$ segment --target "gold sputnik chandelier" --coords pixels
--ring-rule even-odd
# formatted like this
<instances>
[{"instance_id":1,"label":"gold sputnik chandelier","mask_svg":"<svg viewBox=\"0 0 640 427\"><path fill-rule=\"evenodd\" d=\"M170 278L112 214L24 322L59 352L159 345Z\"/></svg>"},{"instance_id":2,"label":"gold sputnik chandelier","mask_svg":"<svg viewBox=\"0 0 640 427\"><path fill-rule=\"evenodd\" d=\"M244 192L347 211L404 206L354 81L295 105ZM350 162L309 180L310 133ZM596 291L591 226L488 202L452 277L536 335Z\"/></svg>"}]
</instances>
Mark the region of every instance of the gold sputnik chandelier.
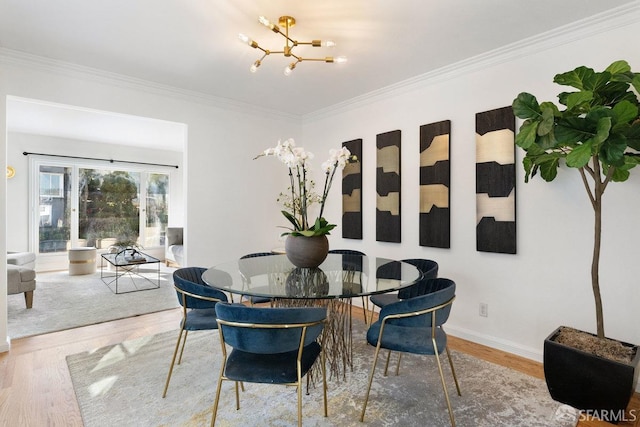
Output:
<instances>
[{"instance_id":1,"label":"gold sputnik chandelier","mask_svg":"<svg viewBox=\"0 0 640 427\"><path fill-rule=\"evenodd\" d=\"M343 63L347 61L347 57L341 56L335 58L331 56L320 58L308 58L297 55L292 52L295 47L301 45L310 45L313 47L334 47L335 43L332 41L313 40L309 42L302 42L295 40L289 36L289 29L294 26L296 22L295 18L288 16L281 16L278 22L279 26L274 24L262 15L258 20L260 23L274 32L281 35L285 38L285 44L282 50L278 51L266 49L262 47L255 41L243 34L239 34L240 40L255 49L260 49L263 53L262 57L255 61L250 68L250 72L256 72L267 55L274 54L282 54L286 57L295 59L284 70L284 75L289 76L298 64L304 61L320 61L328 63Z\"/></svg>"}]
</instances>

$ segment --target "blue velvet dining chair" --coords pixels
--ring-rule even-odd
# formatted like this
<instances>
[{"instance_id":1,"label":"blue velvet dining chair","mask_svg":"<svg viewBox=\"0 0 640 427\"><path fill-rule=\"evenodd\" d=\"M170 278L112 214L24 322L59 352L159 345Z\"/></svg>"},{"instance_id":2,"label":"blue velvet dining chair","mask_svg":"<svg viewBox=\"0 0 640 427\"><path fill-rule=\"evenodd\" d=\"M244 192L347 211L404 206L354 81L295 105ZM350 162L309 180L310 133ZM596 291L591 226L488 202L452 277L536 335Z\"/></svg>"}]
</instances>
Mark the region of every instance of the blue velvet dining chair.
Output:
<instances>
[{"instance_id":1,"label":"blue velvet dining chair","mask_svg":"<svg viewBox=\"0 0 640 427\"><path fill-rule=\"evenodd\" d=\"M415 259L405 259L401 261L414 265L421 272L421 278L414 284L405 288L401 289L396 293L389 293L370 296L370 299L373 304L381 308L389 304L397 302L401 300L418 296L423 295L430 292L428 281L430 279L437 278L439 266L437 262L429 259L413 258Z\"/></svg>"},{"instance_id":2,"label":"blue velvet dining chair","mask_svg":"<svg viewBox=\"0 0 640 427\"><path fill-rule=\"evenodd\" d=\"M178 366L181 362L187 338L188 331L205 330L213 330L218 328L215 307L218 302L226 302L227 298L224 293L205 284L202 279L202 274L208 269L200 267L186 267L175 270L173 274L174 285L183 315L180 325L180 329L165 385L162 397L166 396L172 373L180 345L182 340ZM214 275L221 283L232 279L227 273L221 271Z\"/></svg>"},{"instance_id":3,"label":"blue velvet dining chair","mask_svg":"<svg viewBox=\"0 0 640 427\"><path fill-rule=\"evenodd\" d=\"M227 380L235 382L236 410L240 410L238 383L258 383L292 385L297 387L297 401L298 425L302 427L302 379L309 371L320 356L323 381L324 416L327 417L327 392L324 354L319 340L327 314L326 308L316 307L292 308L273 308L249 307L242 304L219 303L216 308L223 359L218 380L211 424L214 427L217 414L222 382ZM232 349L228 355L227 345Z\"/></svg>"},{"instance_id":4,"label":"blue velvet dining chair","mask_svg":"<svg viewBox=\"0 0 640 427\"><path fill-rule=\"evenodd\" d=\"M363 259L359 257L364 257L367 255L360 251L349 249L333 249L328 251L329 254L336 254L345 255L342 265L343 269L349 277L344 277L344 283L362 287L363 281L362 274L367 275L366 267L363 263ZM364 320L365 324L369 324L372 320L373 313L370 314L368 303L368 299L362 296L362 304ZM359 279L357 283L353 283L353 275L357 275Z\"/></svg>"},{"instance_id":5,"label":"blue velvet dining chair","mask_svg":"<svg viewBox=\"0 0 640 427\"><path fill-rule=\"evenodd\" d=\"M240 272L244 280L249 284L251 283L251 276L258 273L265 273L261 271L256 272L249 269L240 261L239 266ZM248 299L251 305L262 303L272 302L270 298L264 297L248 296L243 294L240 299L244 298ZM256 252L252 253L246 254L240 257L240 260L251 258L268 256L275 255L273 252Z\"/></svg>"},{"instance_id":6,"label":"blue velvet dining chair","mask_svg":"<svg viewBox=\"0 0 640 427\"><path fill-rule=\"evenodd\" d=\"M455 420L444 377L440 356L444 352L446 352L458 395L461 395L460 389L447 343L447 336L442 326L448 319L455 296L455 282L445 278L436 278L429 281L433 291L425 295L401 300L395 303L389 304L382 308L378 321L372 324L367 332L367 342L375 348L373 365L370 373L368 385L360 418L363 422L378 357L381 349L406 353L435 356L449 414L451 425L455 427ZM425 393L425 398L432 398Z\"/></svg>"}]
</instances>

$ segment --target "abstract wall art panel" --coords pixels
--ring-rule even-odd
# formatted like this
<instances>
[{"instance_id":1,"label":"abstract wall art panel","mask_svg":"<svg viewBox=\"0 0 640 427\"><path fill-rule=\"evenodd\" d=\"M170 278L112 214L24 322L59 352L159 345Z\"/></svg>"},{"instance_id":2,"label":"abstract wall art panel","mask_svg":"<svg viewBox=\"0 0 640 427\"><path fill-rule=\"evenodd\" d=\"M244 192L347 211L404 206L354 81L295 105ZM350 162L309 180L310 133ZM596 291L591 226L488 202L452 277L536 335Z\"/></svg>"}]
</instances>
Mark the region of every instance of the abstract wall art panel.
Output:
<instances>
[{"instance_id":1,"label":"abstract wall art panel","mask_svg":"<svg viewBox=\"0 0 640 427\"><path fill-rule=\"evenodd\" d=\"M400 173L401 165L400 161L401 131L397 130L376 135L377 155L377 167L376 172L377 178L376 189L377 193L376 210L376 241L400 243L401 239L401 219L400 215L401 209L400 200L401 178Z\"/></svg>"},{"instance_id":2,"label":"abstract wall art panel","mask_svg":"<svg viewBox=\"0 0 640 427\"><path fill-rule=\"evenodd\" d=\"M477 251L516 254L515 157L515 118L511 106L476 114L476 167Z\"/></svg>"},{"instance_id":3,"label":"abstract wall art panel","mask_svg":"<svg viewBox=\"0 0 640 427\"><path fill-rule=\"evenodd\" d=\"M419 231L419 244L423 246L445 248L450 248L450 211L449 207L450 197L450 134L451 122L447 120L439 122L420 126L420 208Z\"/></svg>"},{"instance_id":4,"label":"abstract wall art panel","mask_svg":"<svg viewBox=\"0 0 640 427\"><path fill-rule=\"evenodd\" d=\"M362 175L361 171L362 159L362 139L358 139L342 143L342 146L347 148L353 155L357 156L358 162L347 163L342 172L342 205L343 209L342 222L342 238L362 239L363 235L362 228Z\"/></svg>"}]
</instances>

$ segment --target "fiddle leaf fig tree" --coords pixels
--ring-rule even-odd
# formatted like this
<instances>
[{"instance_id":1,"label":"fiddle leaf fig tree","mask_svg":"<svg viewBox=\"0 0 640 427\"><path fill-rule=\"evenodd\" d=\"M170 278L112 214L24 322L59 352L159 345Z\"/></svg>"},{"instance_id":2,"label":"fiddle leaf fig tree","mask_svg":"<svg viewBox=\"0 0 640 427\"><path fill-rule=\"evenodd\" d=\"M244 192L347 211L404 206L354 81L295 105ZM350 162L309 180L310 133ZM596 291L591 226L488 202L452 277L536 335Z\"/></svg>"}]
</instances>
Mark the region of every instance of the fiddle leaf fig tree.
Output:
<instances>
[{"instance_id":1,"label":"fiddle leaf fig tree","mask_svg":"<svg viewBox=\"0 0 640 427\"><path fill-rule=\"evenodd\" d=\"M640 163L640 123L639 112L640 74L632 72L627 61L616 61L601 72L582 66L554 77L554 82L577 90L559 93L558 100L564 109L551 102L538 102L535 96L521 92L513 102L514 115L524 120L516 137L516 144L526 152L523 162L525 173L525 182L538 174L546 181L553 181L561 164L576 169L580 175L594 212L594 242L591 268L592 288L595 301L597 330L598 337L605 338L603 312L599 281L599 264L601 244L602 206L603 195L609 183L626 181L630 175L630 170Z\"/></svg>"}]
</instances>

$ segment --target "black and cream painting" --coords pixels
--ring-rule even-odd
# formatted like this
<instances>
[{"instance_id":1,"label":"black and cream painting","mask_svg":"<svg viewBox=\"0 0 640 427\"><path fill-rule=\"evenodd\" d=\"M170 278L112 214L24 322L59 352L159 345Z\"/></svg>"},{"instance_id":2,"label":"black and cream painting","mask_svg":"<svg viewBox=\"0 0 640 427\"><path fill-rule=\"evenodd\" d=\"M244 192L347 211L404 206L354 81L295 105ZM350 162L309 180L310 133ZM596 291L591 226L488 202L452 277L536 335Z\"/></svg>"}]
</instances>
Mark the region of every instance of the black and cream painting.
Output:
<instances>
[{"instance_id":1,"label":"black and cream painting","mask_svg":"<svg viewBox=\"0 0 640 427\"><path fill-rule=\"evenodd\" d=\"M476 114L476 211L477 251L516 254L515 154L515 118L511 106Z\"/></svg>"},{"instance_id":2,"label":"black and cream painting","mask_svg":"<svg viewBox=\"0 0 640 427\"><path fill-rule=\"evenodd\" d=\"M376 173L377 177L376 188L377 195L376 204L376 241L401 243L401 205L400 201L401 185L401 177L400 173L401 165L400 157L401 141L401 130L396 130L376 135L377 154Z\"/></svg>"},{"instance_id":3,"label":"black and cream painting","mask_svg":"<svg viewBox=\"0 0 640 427\"><path fill-rule=\"evenodd\" d=\"M419 244L423 246L445 248L450 248L450 134L451 122L448 120L420 126L420 206L419 229Z\"/></svg>"},{"instance_id":4,"label":"black and cream painting","mask_svg":"<svg viewBox=\"0 0 640 427\"><path fill-rule=\"evenodd\" d=\"M342 205L343 209L342 218L342 237L352 239L363 239L362 210L362 175L361 171L362 161L362 138L350 141L345 142L341 145L347 148L353 155L357 156L358 161L346 164L342 172Z\"/></svg>"}]
</instances>

